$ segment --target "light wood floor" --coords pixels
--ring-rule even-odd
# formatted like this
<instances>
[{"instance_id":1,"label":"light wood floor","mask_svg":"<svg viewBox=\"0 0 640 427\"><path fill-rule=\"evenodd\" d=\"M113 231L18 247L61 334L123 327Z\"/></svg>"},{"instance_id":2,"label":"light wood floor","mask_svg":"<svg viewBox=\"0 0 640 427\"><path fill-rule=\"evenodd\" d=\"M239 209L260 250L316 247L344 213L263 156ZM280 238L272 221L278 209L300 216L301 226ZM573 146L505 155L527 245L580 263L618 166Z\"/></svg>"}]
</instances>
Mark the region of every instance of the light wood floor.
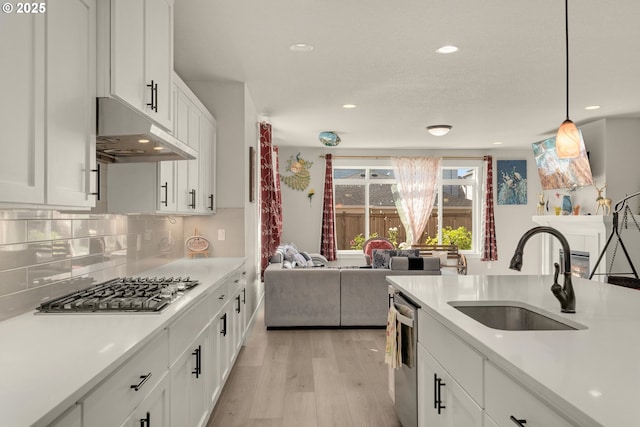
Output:
<instances>
[{"instance_id":1,"label":"light wood floor","mask_svg":"<svg viewBox=\"0 0 640 427\"><path fill-rule=\"evenodd\" d=\"M309 427L341 426L348 427L400 427L387 388L387 366L384 362L385 333L383 329L319 330L265 330L261 309L257 320L241 352L209 421L208 427L258 426Z\"/></svg>"}]
</instances>

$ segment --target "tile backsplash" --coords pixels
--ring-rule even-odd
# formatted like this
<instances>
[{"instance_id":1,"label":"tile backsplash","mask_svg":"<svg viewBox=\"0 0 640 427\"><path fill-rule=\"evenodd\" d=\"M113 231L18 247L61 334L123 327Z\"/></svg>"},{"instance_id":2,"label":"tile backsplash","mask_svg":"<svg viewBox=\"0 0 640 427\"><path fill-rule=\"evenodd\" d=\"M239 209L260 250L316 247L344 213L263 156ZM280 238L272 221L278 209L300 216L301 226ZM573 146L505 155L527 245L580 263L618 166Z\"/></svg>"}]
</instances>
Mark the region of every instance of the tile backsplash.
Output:
<instances>
[{"instance_id":1,"label":"tile backsplash","mask_svg":"<svg viewBox=\"0 0 640 427\"><path fill-rule=\"evenodd\" d=\"M133 275L183 257L183 221L181 217L78 214L67 214L55 211L8 211L0 211L0 321L32 310L43 301L113 278Z\"/></svg>"}]
</instances>

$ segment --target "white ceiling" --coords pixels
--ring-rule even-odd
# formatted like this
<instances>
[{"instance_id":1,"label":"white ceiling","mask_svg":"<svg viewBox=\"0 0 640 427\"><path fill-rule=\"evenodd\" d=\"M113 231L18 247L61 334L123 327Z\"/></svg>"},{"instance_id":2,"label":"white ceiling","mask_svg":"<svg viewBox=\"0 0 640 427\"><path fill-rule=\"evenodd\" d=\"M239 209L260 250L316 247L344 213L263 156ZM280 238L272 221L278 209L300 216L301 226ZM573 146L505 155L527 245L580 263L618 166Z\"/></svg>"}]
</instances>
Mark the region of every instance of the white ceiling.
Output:
<instances>
[{"instance_id":1,"label":"white ceiling","mask_svg":"<svg viewBox=\"0 0 640 427\"><path fill-rule=\"evenodd\" d=\"M343 141L337 149L358 148L420 148L475 149L497 148L493 143L500 140L505 148L523 148L552 134L565 118L565 75L564 0L175 0L175 69L187 81L229 80L246 83L260 115L267 116L273 125L274 142L279 145L319 147L318 132L335 130ZM569 0L570 63L570 116L578 125L604 117L640 117L640 0ZM438 138L426 133L426 125L449 124L454 127L448 135ZM313 52L295 53L288 49L294 42L314 45ZM446 55L436 53L436 49L449 43L461 48L457 53ZM342 109L344 103L358 104L355 110ZM595 104L603 107L589 112L583 108Z\"/></svg>"}]
</instances>

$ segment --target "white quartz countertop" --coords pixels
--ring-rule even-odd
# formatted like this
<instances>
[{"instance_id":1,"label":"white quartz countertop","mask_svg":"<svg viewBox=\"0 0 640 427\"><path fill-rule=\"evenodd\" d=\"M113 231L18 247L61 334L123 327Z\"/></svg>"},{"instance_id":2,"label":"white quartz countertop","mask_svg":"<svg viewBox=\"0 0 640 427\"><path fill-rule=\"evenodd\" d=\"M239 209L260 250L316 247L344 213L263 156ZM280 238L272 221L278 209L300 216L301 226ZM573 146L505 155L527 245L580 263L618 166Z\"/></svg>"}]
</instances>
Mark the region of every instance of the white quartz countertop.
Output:
<instances>
[{"instance_id":1,"label":"white quartz countertop","mask_svg":"<svg viewBox=\"0 0 640 427\"><path fill-rule=\"evenodd\" d=\"M640 392L640 291L583 279L573 279L577 303L575 314L560 313L560 305L551 292L552 276L507 275L503 276L461 276L388 276L388 281L488 358L581 427L598 426L625 426L640 425L640 407L636 402ZM587 326L584 330L553 331L511 331L490 329L455 309L448 302L461 301L503 300L522 302L551 313L555 318L563 318Z\"/></svg>"},{"instance_id":2,"label":"white quartz countertop","mask_svg":"<svg viewBox=\"0 0 640 427\"><path fill-rule=\"evenodd\" d=\"M189 276L202 282L158 314L40 314L28 313L0 322L0 425L18 427L48 424L100 382L116 367L141 347L202 296L214 291L218 284L243 265L244 258L199 258L178 260L135 276Z\"/></svg>"}]
</instances>

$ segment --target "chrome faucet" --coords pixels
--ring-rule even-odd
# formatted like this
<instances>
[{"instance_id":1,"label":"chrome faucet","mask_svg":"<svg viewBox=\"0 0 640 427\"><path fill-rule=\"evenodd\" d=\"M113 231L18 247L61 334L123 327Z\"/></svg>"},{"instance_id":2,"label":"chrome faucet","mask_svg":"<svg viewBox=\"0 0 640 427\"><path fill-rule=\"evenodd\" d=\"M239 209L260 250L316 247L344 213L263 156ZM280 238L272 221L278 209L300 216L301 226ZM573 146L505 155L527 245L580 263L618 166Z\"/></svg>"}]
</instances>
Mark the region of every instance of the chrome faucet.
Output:
<instances>
[{"instance_id":1,"label":"chrome faucet","mask_svg":"<svg viewBox=\"0 0 640 427\"><path fill-rule=\"evenodd\" d=\"M564 260L564 282L562 287L558 282L559 268L559 263L554 263L555 272L554 277L554 282L551 287L551 291L561 304L561 311L565 313L575 313L575 293L572 285L571 272L571 261L569 244L565 237L556 229L548 226L537 226L527 231L521 238L517 246L509 268L515 270L520 271L522 266L522 257L524 247L529 238L538 233L547 233L556 237L560 242L565 255Z\"/></svg>"}]
</instances>

